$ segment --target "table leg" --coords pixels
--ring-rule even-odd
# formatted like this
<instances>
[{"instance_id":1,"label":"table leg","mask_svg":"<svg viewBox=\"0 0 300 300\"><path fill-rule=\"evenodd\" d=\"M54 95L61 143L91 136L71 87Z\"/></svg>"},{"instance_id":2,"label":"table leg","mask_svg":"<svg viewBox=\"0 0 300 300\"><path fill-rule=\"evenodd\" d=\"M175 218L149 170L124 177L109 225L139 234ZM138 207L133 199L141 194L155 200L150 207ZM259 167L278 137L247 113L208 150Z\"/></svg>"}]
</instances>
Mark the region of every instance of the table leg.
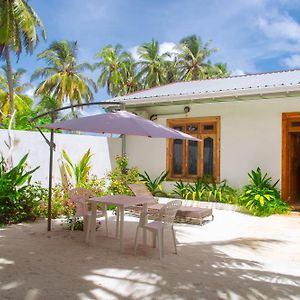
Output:
<instances>
[{"instance_id":1,"label":"table leg","mask_svg":"<svg viewBox=\"0 0 300 300\"><path fill-rule=\"evenodd\" d=\"M124 215L125 211L124 206L120 206L120 233L120 252L124 251L123 250L123 239L124 223Z\"/></svg>"},{"instance_id":2,"label":"table leg","mask_svg":"<svg viewBox=\"0 0 300 300\"><path fill-rule=\"evenodd\" d=\"M143 224L144 222L143 226L145 226L148 222L148 213L147 215L148 209L148 204L146 203L144 203L142 207L142 212L144 213ZM143 232L143 244L146 245L147 243L147 231L144 227Z\"/></svg>"},{"instance_id":3,"label":"table leg","mask_svg":"<svg viewBox=\"0 0 300 300\"><path fill-rule=\"evenodd\" d=\"M89 241L89 238L90 230L91 229L87 230L88 224L88 218L89 218L88 216L84 216L83 219L83 227L85 238L86 243L90 242Z\"/></svg>"},{"instance_id":4,"label":"table leg","mask_svg":"<svg viewBox=\"0 0 300 300\"><path fill-rule=\"evenodd\" d=\"M108 221L107 208L107 204L103 204L103 212L105 219L106 233L107 238L108 236Z\"/></svg>"},{"instance_id":5,"label":"table leg","mask_svg":"<svg viewBox=\"0 0 300 300\"><path fill-rule=\"evenodd\" d=\"M120 210L119 206L117 206L116 211L116 237L117 239L119 235L120 219Z\"/></svg>"},{"instance_id":6,"label":"table leg","mask_svg":"<svg viewBox=\"0 0 300 300\"><path fill-rule=\"evenodd\" d=\"M96 228L96 218L97 204L96 202L92 202L91 207L91 226L90 239L90 243L92 246L95 242Z\"/></svg>"}]
</instances>

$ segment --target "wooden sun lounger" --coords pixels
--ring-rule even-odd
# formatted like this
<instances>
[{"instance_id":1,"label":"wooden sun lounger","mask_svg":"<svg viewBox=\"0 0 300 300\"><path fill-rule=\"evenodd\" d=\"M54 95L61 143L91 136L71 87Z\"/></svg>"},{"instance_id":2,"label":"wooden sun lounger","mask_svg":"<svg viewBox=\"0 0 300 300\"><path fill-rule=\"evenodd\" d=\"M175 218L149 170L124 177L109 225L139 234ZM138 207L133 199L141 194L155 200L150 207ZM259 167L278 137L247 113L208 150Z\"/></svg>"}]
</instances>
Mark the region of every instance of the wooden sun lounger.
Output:
<instances>
[{"instance_id":1,"label":"wooden sun lounger","mask_svg":"<svg viewBox=\"0 0 300 300\"><path fill-rule=\"evenodd\" d=\"M184 219L199 220L199 224L202 225L205 218L210 217L214 220L212 209L206 208L195 207L185 206L181 206L177 211L176 218L177 220ZM148 210L151 214L152 211L154 215L157 211L161 209L163 205L164 204L159 204L144 184L130 184L129 187L134 194L135 196L150 197L153 199L153 205L151 204L148 205Z\"/></svg>"}]
</instances>

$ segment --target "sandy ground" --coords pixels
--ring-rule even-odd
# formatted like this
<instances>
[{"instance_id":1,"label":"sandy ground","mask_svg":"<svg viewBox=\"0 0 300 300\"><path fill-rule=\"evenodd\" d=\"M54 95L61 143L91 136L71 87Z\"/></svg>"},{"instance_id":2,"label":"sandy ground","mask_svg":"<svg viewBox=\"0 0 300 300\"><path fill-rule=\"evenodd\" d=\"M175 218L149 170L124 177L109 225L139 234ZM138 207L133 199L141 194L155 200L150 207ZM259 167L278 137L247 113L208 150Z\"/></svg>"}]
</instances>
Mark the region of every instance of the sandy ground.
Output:
<instances>
[{"instance_id":1,"label":"sandy ground","mask_svg":"<svg viewBox=\"0 0 300 300\"><path fill-rule=\"evenodd\" d=\"M150 247L140 246L137 257L133 256L133 243L137 218L126 216L126 240L124 253L120 255L117 240L113 238L114 228L114 216L110 218L110 238L103 237L104 232L101 227L97 232L96 244L90 247L83 242L83 232L76 232L72 234L61 227L58 221L54 222L54 231L47 233L45 221L28 224L22 224L0 229L0 299L24 299L28 300L47 299L191 299L300 299L300 215L259 218L235 212L215 210L215 221L206 223L202 226L181 224L176 225L177 236L179 244L179 255L174 255L170 235L166 236L165 259L159 260L157 250Z\"/></svg>"}]
</instances>

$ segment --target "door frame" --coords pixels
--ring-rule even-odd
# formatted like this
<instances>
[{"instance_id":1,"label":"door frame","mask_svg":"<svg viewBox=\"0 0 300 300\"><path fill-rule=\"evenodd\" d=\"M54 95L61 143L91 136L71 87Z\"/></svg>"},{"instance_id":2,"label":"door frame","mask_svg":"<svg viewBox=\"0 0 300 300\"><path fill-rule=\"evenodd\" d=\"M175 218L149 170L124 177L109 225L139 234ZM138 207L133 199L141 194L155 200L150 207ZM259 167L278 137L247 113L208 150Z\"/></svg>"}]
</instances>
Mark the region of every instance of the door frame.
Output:
<instances>
[{"instance_id":1,"label":"door frame","mask_svg":"<svg viewBox=\"0 0 300 300\"><path fill-rule=\"evenodd\" d=\"M282 162L281 187L281 191L282 197L285 201L289 201L289 196L290 192L289 189L290 177L291 173L289 159L289 150L290 152L289 145L289 134L293 132L300 132L300 126L296 126L294 127L290 124L293 122L300 122L300 112L291 112L289 113L282 113Z\"/></svg>"}]
</instances>

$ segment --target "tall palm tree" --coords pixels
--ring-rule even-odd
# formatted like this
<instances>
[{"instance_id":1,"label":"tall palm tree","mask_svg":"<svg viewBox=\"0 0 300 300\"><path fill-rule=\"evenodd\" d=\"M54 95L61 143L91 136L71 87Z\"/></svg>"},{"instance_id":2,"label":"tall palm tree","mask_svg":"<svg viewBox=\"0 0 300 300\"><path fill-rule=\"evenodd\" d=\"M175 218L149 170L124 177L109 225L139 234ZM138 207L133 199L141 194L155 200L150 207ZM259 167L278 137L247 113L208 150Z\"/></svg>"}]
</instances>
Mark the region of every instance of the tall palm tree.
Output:
<instances>
[{"instance_id":1,"label":"tall palm tree","mask_svg":"<svg viewBox=\"0 0 300 300\"><path fill-rule=\"evenodd\" d=\"M217 63L213 65L209 68L207 76L209 77L207 78L225 78L231 75L227 68L227 64L221 63Z\"/></svg>"},{"instance_id":2,"label":"tall palm tree","mask_svg":"<svg viewBox=\"0 0 300 300\"><path fill-rule=\"evenodd\" d=\"M12 115L14 111L14 97L13 74L10 51L12 51L19 57L24 47L27 53L31 54L39 40L37 29L41 30L42 37L46 40L46 33L42 22L31 6L29 5L27 0L0 0L0 57L5 57L7 68L7 75L9 91L9 111Z\"/></svg>"},{"instance_id":3,"label":"tall palm tree","mask_svg":"<svg viewBox=\"0 0 300 300\"><path fill-rule=\"evenodd\" d=\"M158 42L153 39L151 41L142 45L138 49L138 54L140 59L139 64L141 69L139 75L143 79L144 88L150 88L161 85L165 83L167 79L166 62L166 58L170 55L167 53L159 54L159 46Z\"/></svg>"},{"instance_id":4,"label":"tall palm tree","mask_svg":"<svg viewBox=\"0 0 300 300\"><path fill-rule=\"evenodd\" d=\"M120 94L123 95L135 92L142 89L142 85L140 81L140 77L137 71L137 63L129 53L125 59L124 59L121 70L120 69L123 84L121 89Z\"/></svg>"},{"instance_id":5,"label":"tall palm tree","mask_svg":"<svg viewBox=\"0 0 300 300\"><path fill-rule=\"evenodd\" d=\"M82 73L86 70L93 70L92 66L87 63L77 63L77 55L78 51L77 42L61 41L51 43L50 47L38 55L38 59L42 59L46 62L47 67L36 69L31 77L31 81L40 78L46 78L38 86L34 94L41 96L46 95L56 98L60 105L67 101L70 101L71 105L84 103L82 101L89 102L93 101L93 95L92 88L96 93L97 87L94 81Z\"/></svg>"},{"instance_id":6,"label":"tall palm tree","mask_svg":"<svg viewBox=\"0 0 300 300\"><path fill-rule=\"evenodd\" d=\"M12 71L12 80L14 97L15 103L15 107L18 112L22 112L31 110L31 107L33 102L31 98L24 93L27 89L31 87L31 83L22 83L22 78L26 71L23 69L17 69L17 71ZM2 66L0 69L0 90L2 91L0 94L0 112L1 110L0 120L3 119L10 114L10 97L9 78L9 74L7 66Z\"/></svg>"},{"instance_id":7,"label":"tall palm tree","mask_svg":"<svg viewBox=\"0 0 300 300\"><path fill-rule=\"evenodd\" d=\"M129 54L122 50L122 46L118 44L115 46L109 45L103 48L99 53L94 56L101 61L95 64L95 68L100 68L101 72L97 82L100 87L106 87L107 93L114 97L123 93L124 89L125 81L124 77L126 73L124 67L125 69L126 60L128 65L128 60Z\"/></svg>"},{"instance_id":8,"label":"tall palm tree","mask_svg":"<svg viewBox=\"0 0 300 300\"><path fill-rule=\"evenodd\" d=\"M209 43L203 44L200 38L195 35L191 35L181 40L178 49L180 51L177 57L178 61L178 67L181 74L181 79L185 81L193 80L206 79L207 70L210 65L207 61L207 58L218 49L214 48L209 49Z\"/></svg>"}]
</instances>

